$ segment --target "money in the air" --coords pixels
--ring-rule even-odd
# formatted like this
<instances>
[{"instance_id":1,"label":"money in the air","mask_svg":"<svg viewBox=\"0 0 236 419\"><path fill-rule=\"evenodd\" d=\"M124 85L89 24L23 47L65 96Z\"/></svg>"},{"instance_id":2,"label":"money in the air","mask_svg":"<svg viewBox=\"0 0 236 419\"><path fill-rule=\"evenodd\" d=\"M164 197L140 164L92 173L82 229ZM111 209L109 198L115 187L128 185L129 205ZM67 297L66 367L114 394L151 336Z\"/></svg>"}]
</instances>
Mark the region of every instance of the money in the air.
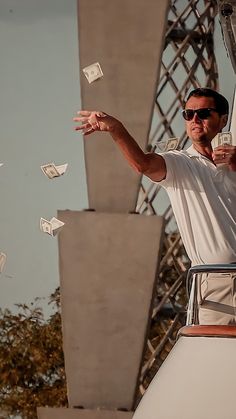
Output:
<instances>
[{"instance_id":1,"label":"money in the air","mask_svg":"<svg viewBox=\"0 0 236 419\"><path fill-rule=\"evenodd\" d=\"M163 151L169 151L177 149L177 148L179 144L179 138L175 137L171 137L173 138L169 138L166 143L165 150Z\"/></svg>"},{"instance_id":2,"label":"money in the air","mask_svg":"<svg viewBox=\"0 0 236 419\"><path fill-rule=\"evenodd\" d=\"M53 162L41 166L41 169L46 176L50 179L55 178L53 177L58 177L64 174L67 169L68 163L60 165L58 165L56 166Z\"/></svg>"},{"instance_id":3,"label":"money in the air","mask_svg":"<svg viewBox=\"0 0 236 419\"><path fill-rule=\"evenodd\" d=\"M83 68L83 72L89 83L91 83L103 77L103 72L99 63L97 62Z\"/></svg>"},{"instance_id":4,"label":"money in the air","mask_svg":"<svg viewBox=\"0 0 236 419\"><path fill-rule=\"evenodd\" d=\"M65 223L61 221L54 217L52 217L50 221L47 220L43 218L40 218L40 230L45 233L50 234L48 235L54 236L59 232L64 225Z\"/></svg>"},{"instance_id":5,"label":"money in the air","mask_svg":"<svg viewBox=\"0 0 236 419\"><path fill-rule=\"evenodd\" d=\"M0 273L2 273L6 260L6 254L2 252L0 254Z\"/></svg>"}]
</instances>

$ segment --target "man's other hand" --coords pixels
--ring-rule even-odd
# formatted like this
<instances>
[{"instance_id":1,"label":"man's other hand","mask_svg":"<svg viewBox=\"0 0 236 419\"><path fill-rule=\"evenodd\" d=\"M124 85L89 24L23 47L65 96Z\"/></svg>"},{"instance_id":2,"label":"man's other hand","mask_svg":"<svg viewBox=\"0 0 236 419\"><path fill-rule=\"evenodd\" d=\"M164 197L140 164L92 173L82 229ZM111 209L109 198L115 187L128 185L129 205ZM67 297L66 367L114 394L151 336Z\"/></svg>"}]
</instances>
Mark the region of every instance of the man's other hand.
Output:
<instances>
[{"instance_id":1,"label":"man's other hand","mask_svg":"<svg viewBox=\"0 0 236 419\"><path fill-rule=\"evenodd\" d=\"M228 165L230 170L235 171L236 171L236 146L230 145L223 145L216 147L213 151L212 156L213 160L216 165L221 164L226 164Z\"/></svg>"}]
</instances>

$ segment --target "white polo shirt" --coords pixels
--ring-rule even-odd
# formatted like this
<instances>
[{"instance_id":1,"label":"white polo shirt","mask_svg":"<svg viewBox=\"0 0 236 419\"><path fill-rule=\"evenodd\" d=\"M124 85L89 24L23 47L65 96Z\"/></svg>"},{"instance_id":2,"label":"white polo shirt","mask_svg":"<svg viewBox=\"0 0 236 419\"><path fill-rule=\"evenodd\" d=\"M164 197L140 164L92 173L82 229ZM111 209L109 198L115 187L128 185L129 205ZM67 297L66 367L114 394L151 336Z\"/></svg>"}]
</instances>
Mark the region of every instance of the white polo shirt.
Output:
<instances>
[{"instance_id":1,"label":"white polo shirt","mask_svg":"<svg viewBox=\"0 0 236 419\"><path fill-rule=\"evenodd\" d=\"M207 158L203 156L192 147L185 151L172 151L164 153L160 153L165 160L167 169L167 174L165 179L157 183L165 188L169 196L173 210L186 251L193 265L204 264L232 263L236 261L236 172L233 172L224 167L217 167Z\"/></svg>"}]
</instances>

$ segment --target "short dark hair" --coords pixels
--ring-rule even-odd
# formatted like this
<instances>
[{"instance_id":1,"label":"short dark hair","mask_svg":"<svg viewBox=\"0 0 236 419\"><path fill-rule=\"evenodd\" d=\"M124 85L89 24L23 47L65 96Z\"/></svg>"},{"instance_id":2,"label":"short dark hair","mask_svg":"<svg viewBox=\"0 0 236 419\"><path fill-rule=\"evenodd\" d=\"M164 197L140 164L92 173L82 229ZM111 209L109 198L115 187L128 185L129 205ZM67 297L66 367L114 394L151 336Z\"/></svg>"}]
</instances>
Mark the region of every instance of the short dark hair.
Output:
<instances>
[{"instance_id":1,"label":"short dark hair","mask_svg":"<svg viewBox=\"0 0 236 419\"><path fill-rule=\"evenodd\" d=\"M190 92L185 103L189 100L190 97L210 97L214 99L215 106L217 111L221 115L229 114L229 104L226 98L215 90L208 88L196 88Z\"/></svg>"}]
</instances>

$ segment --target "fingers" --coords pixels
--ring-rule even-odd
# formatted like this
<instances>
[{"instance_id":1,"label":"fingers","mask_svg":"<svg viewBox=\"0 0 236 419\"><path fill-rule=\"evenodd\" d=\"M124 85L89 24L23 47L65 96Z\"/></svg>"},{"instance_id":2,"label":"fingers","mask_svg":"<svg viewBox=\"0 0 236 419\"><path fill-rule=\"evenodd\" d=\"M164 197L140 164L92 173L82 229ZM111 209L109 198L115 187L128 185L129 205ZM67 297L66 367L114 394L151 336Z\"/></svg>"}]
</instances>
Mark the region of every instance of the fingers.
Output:
<instances>
[{"instance_id":1,"label":"fingers","mask_svg":"<svg viewBox=\"0 0 236 419\"><path fill-rule=\"evenodd\" d=\"M109 116L103 112L97 112L95 113L97 117L102 117L100 118L104 117Z\"/></svg>"},{"instance_id":2,"label":"fingers","mask_svg":"<svg viewBox=\"0 0 236 419\"><path fill-rule=\"evenodd\" d=\"M91 116L98 117L106 117L107 115L106 113L99 111L91 111L81 110L76 113L79 115L81 115L81 117L93 117Z\"/></svg>"},{"instance_id":3,"label":"fingers","mask_svg":"<svg viewBox=\"0 0 236 419\"><path fill-rule=\"evenodd\" d=\"M81 116L75 117L74 116L73 121L78 122L88 122L89 119L93 113L94 112L89 111L85 111L81 110L82 111L78 111L77 114Z\"/></svg>"},{"instance_id":4,"label":"fingers","mask_svg":"<svg viewBox=\"0 0 236 419\"><path fill-rule=\"evenodd\" d=\"M93 111L81 110L77 112L77 114L85 117L89 117L93 115L96 116L100 117L104 117L108 115L107 114L103 112L99 111Z\"/></svg>"},{"instance_id":5,"label":"fingers","mask_svg":"<svg viewBox=\"0 0 236 419\"><path fill-rule=\"evenodd\" d=\"M78 122L83 122L88 121L88 117L75 117L74 116L73 121Z\"/></svg>"},{"instance_id":6,"label":"fingers","mask_svg":"<svg viewBox=\"0 0 236 419\"><path fill-rule=\"evenodd\" d=\"M94 112L91 111L81 110L76 113L82 116L86 116L88 117Z\"/></svg>"},{"instance_id":7,"label":"fingers","mask_svg":"<svg viewBox=\"0 0 236 419\"><path fill-rule=\"evenodd\" d=\"M106 129L106 123L104 124L105 121L101 121L101 118L104 118L108 116L108 115L103 112L99 111L97 111L81 110L77 112L78 116L74 117L73 120L74 122L78 122L81 124L77 126L76 125L75 130L82 130L84 135L87 135L95 131L107 130Z\"/></svg>"},{"instance_id":8,"label":"fingers","mask_svg":"<svg viewBox=\"0 0 236 419\"><path fill-rule=\"evenodd\" d=\"M217 152L225 152L230 153L235 152L236 148L236 147L231 145L225 144L226 145L221 145L217 147L212 151Z\"/></svg>"},{"instance_id":9,"label":"fingers","mask_svg":"<svg viewBox=\"0 0 236 419\"><path fill-rule=\"evenodd\" d=\"M233 155L225 150L219 150L215 151L215 149L212 155L213 160L215 164L225 163L229 163L231 159L232 156Z\"/></svg>"},{"instance_id":10,"label":"fingers","mask_svg":"<svg viewBox=\"0 0 236 419\"><path fill-rule=\"evenodd\" d=\"M78 130L79 130L83 131L83 135L87 135L93 132L94 132L95 129L97 125L96 122L92 121L94 122L91 121L91 116L94 112L84 110L78 111L77 114L81 116L75 117L73 119L74 122L79 122L82 124L80 125L75 127L76 132Z\"/></svg>"},{"instance_id":11,"label":"fingers","mask_svg":"<svg viewBox=\"0 0 236 419\"><path fill-rule=\"evenodd\" d=\"M75 128L76 131L81 130L83 135L85 136L90 134L94 132L95 130L90 123L86 123L76 127Z\"/></svg>"},{"instance_id":12,"label":"fingers","mask_svg":"<svg viewBox=\"0 0 236 419\"><path fill-rule=\"evenodd\" d=\"M99 129L99 125L98 125L95 120L95 122L88 122L75 127L76 132L78 130L82 130L84 135L87 135Z\"/></svg>"},{"instance_id":13,"label":"fingers","mask_svg":"<svg viewBox=\"0 0 236 419\"><path fill-rule=\"evenodd\" d=\"M215 151L215 149L212 155L213 159L214 160L225 159L225 158L227 154L226 152L222 150L220 151Z\"/></svg>"},{"instance_id":14,"label":"fingers","mask_svg":"<svg viewBox=\"0 0 236 419\"><path fill-rule=\"evenodd\" d=\"M230 163L232 159L234 159L236 155L236 147L231 145L223 145L216 147L213 151L212 156L213 160L216 164L221 163Z\"/></svg>"},{"instance_id":15,"label":"fingers","mask_svg":"<svg viewBox=\"0 0 236 419\"><path fill-rule=\"evenodd\" d=\"M91 128L86 131L83 131L83 135L85 136L90 134L94 132L95 130Z\"/></svg>"},{"instance_id":16,"label":"fingers","mask_svg":"<svg viewBox=\"0 0 236 419\"><path fill-rule=\"evenodd\" d=\"M82 124L76 127L75 126L75 130L83 130L89 128L91 128L91 125L88 123L84 124Z\"/></svg>"}]
</instances>

